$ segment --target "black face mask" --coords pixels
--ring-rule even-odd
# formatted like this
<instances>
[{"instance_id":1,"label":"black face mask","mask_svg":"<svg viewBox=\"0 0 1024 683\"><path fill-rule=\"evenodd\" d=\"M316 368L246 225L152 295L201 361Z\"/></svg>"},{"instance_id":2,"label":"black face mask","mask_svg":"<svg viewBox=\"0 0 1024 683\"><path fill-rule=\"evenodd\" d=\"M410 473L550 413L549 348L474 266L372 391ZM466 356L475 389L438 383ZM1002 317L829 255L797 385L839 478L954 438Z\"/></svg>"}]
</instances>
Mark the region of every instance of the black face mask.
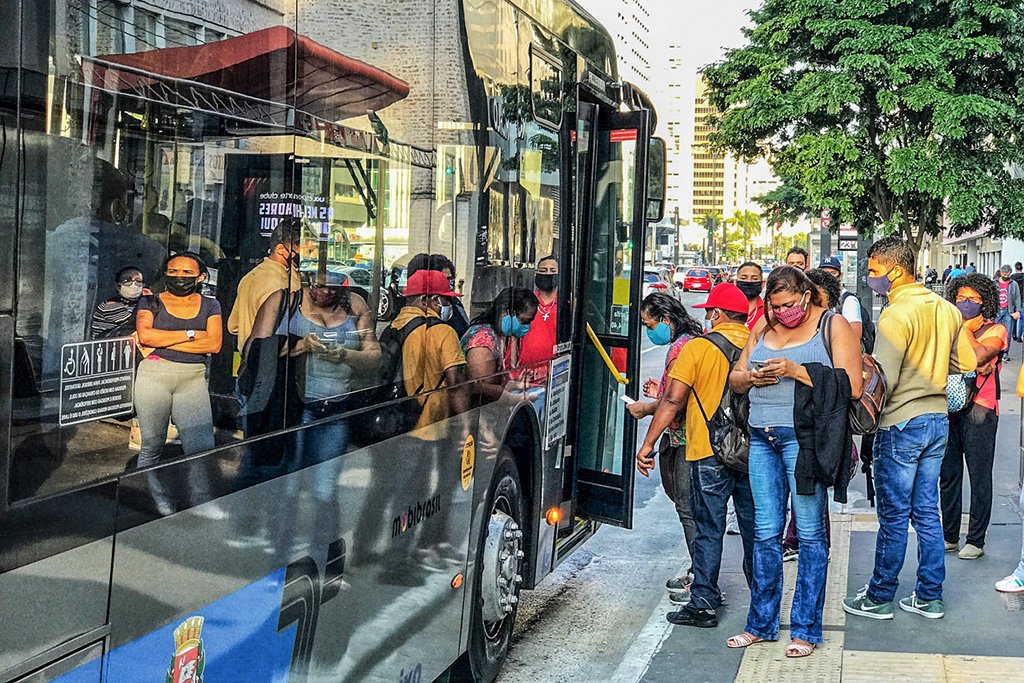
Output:
<instances>
[{"instance_id":1,"label":"black face mask","mask_svg":"<svg viewBox=\"0 0 1024 683\"><path fill-rule=\"evenodd\" d=\"M557 273L555 274L537 274L535 277L535 286L539 291L548 292L552 292L558 287L559 281L559 277Z\"/></svg>"},{"instance_id":2,"label":"black face mask","mask_svg":"<svg viewBox=\"0 0 1024 683\"><path fill-rule=\"evenodd\" d=\"M197 291L199 286L198 278L187 276L182 276L178 277L166 277L166 290L173 295L182 297L189 296Z\"/></svg>"},{"instance_id":3,"label":"black face mask","mask_svg":"<svg viewBox=\"0 0 1024 683\"><path fill-rule=\"evenodd\" d=\"M763 282L737 281L736 284L741 291L748 299L752 299L761 293L763 286Z\"/></svg>"},{"instance_id":4,"label":"black face mask","mask_svg":"<svg viewBox=\"0 0 1024 683\"><path fill-rule=\"evenodd\" d=\"M295 252L290 255L289 260L293 268L300 268L301 258L299 253Z\"/></svg>"}]
</instances>

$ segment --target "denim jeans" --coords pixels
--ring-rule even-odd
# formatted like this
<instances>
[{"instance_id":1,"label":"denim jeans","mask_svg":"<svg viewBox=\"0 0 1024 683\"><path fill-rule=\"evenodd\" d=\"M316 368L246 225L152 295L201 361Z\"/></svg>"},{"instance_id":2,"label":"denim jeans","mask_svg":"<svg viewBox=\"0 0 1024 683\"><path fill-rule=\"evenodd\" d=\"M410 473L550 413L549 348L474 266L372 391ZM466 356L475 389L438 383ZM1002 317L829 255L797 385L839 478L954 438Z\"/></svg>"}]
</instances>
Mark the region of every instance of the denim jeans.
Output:
<instances>
[{"instance_id":1,"label":"denim jeans","mask_svg":"<svg viewBox=\"0 0 1024 683\"><path fill-rule=\"evenodd\" d=\"M1024 581L1024 530L1022 530L1022 546L1020 563L1012 574ZM1022 513L1024 513L1024 489L1022 489L1021 495L1019 501L1019 507Z\"/></svg>"},{"instance_id":2,"label":"denim jeans","mask_svg":"<svg viewBox=\"0 0 1024 683\"><path fill-rule=\"evenodd\" d=\"M696 461L690 461L691 498L696 525L696 533L693 540L693 555L692 560L694 579L691 588L691 607L697 609L716 609L721 603L721 594L718 584L726 525L727 505L730 496L734 502L744 548L743 570L749 586L752 578L754 507L748 476L725 466L715 455Z\"/></svg>"},{"instance_id":3,"label":"denim jeans","mask_svg":"<svg viewBox=\"0 0 1024 683\"><path fill-rule=\"evenodd\" d=\"M1004 356L1009 356L1010 348L1013 338L1013 332L1017 322L1011 316L1008 308L1000 308L994 322L1002 325L1006 328L1008 333L1007 346L1006 350L1004 352Z\"/></svg>"},{"instance_id":4,"label":"denim jeans","mask_svg":"<svg viewBox=\"0 0 1024 683\"><path fill-rule=\"evenodd\" d=\"M755 519L753 578L746 631L761 638L773 640L778 639L783 583L782 539L785 524L786 502L792 492L792 509L796 520L799 549L796 586L791 613L791 636L812 643L822 643L822 619L828 560L824 520L828 490L818 483L814 495L796 495L795 469L799 448L795 432L791 427L751 428L750 463L750 483L754 499Z\"/></svg>"},{"instance_id":5,"label":"denim jeans","mask_svg":"<svg viewBox=\"0 0 1024 683\"><path fill-rule=\"evenodd\" d=\"M929 601L942 598L942 585L945 576L943 534L940 518L938 483L948 435L947 414L926 414L913 418L901 429L895 426L881 429L876 434L874 449L874 470L879 528L877 535L874 569L866 597L877 604L895 600L899 574L903 566L908 540L908 523L912 523L918 539L918 566L916 592L918 599Z\"/></svg>"}]
</instances>

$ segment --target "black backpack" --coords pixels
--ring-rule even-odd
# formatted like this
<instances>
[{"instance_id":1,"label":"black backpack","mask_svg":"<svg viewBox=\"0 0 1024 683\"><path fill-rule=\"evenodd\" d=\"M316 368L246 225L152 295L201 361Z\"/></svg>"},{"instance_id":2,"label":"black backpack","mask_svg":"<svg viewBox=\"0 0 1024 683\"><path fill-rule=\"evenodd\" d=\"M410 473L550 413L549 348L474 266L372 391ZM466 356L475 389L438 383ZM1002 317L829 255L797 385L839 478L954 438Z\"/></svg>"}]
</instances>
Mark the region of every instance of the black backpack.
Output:
<instances>
[{"instance_id":1,"label":"black backpack","mask_svg":"<svg viewBox=\"0 0 1024 683\"><path fill-rule=\"evenodd\" d=\"M860 307L862 322L861 345L863 353L872 354L874 349L876 337L876 332L874 324L872 320L871 313L858 298L858 304ZM852 292L848 291L844 291L841 296L839 304L839 313L841 313L843 306L848 298L857 296Z\"/></svg>"},{"instance_id":2,"label":"black backpack","mask_svg":"<svg viewBox=\"0 0 1024 683\"><path fill-rule=\"evenodd\" d=\"M692 392L708 428L710 441L713 453L723 464L739 472L748 472L750 438L748 422L749 414L749 397L745 394L737 394L731 390L727 376L718 409L709 420L695 388ZM733 344L721 333L712 332L703 337L717 347L728 360L730 374L743 350Z\"/></svg>"},{"instance_id":3,"label":"black backpack","mask_svg":"<svg viewBox=\"0 0 1024 683\"><path fill-rule=\"evenodd\" d=\"M425 387L421 385L410 394L406 390L404 374L403 349L405 342L414 331L424 325L428 328L444 323L440 319L422 316L409 321L401 329L389 325L381 335L379 342L381 354L375 389L371 390L370 403L380 406L364 426L371 441L379 441L411 431L419 420L423 409L423 403L415 400L401 400L424 392ZM429 387L430 391L439 389L444 382L443 376L436 387Z\"/></svg>"}]
</instances>

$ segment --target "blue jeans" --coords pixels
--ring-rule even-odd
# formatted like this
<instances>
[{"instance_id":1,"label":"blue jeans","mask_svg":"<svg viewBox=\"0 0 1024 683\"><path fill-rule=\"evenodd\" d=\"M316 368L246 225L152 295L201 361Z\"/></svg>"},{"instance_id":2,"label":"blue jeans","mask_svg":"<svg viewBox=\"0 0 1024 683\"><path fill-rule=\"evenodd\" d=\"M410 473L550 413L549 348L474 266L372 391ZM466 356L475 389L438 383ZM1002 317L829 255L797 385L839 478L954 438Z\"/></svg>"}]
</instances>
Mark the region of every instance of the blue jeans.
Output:
<instances>
[{"instance_id":1,"label":"blue jeans","mask_svg":"<svg viewBox=\"0 0 1024 683\"><path fill-rule=\"evenodd\" d=\"M718 581L720 572L724 537L726 530L727 505L729 498L733 499L744 548L743 570L749 587L752 573L754 507L748 476L725 466L715 455L696 461L690 462L690 484L691 500L696 529L692 545L692 566L694 578L691 588L690 606L695 609L716 609L722 602Z\"/></svg>"},{"instance_id":2,"label":"blue jeans","mask_svg":"<svg viewBox=\"0 0 1024 683\"><path fill-rule=\"evenodd\" d=\"M796 520L799 551L796 588L791 613L791 637L814 643L822 643L822 618L828 563L824 518L827 502L827 489L818 483L814 495L797 495L794 475L799 448L795 432L791 427L751 428L750 463L749 474L755 509L753 580L746 632L770 641L778 638L783 585L782 538L785 524L786 502L792 492L792 508Z\"/></svg>"},{"instance_id":3,"label":"blue jeans","mask_svg":"<svg viewBox=\"0 0 1024 683\"><path fill-rule=\"evenodd\" d=\"M1021 559L1019 564L1012 574L1024 581L1024 531L1022 531L1022 540ZM1019 501L1019 506L1022 513L1024 513L1024 489L1022 489L1021 495Z\"/></svg>"},{"instance_id":4,"label":"blue jeans","mask_svg":"<svg viewBox=\"0 0 1024 683\"><path fill-rule=\"evenodd\" d=\"M994 322L1003 325L1007 330L1008 334L1007 347L1004 352L1004 356L1009 356L1010 347L1014 334L1013 334L1017 321L1012 318L1008 308L1000 308Z\"/></svg>"},{"instance_id":5,"label":"blue jeans","mask_svg":"<svg viewBox=\"0 0 1024 683\"><path fill-rule=\"evenodd\" d=\"M912 523L918 538L918 565L916 592L918 599L929 601L942 598L942 584L945 576L943 534L940 518L938 483L948 436L947 414L926 414L913 418L901 429L895 426L881 429L876 433L873 460L879 530L877 534L874 570L868 588L867 596L873 603L885 603L895 599L899 574L903 566L908 540L908 523Z\"/></svg>"},{"instance_id":6,"label":"blue jeans","mask_svg":"<svg viewBox=\"0 0 1024 683\"><path fill-rule=\"evenodd\" d=\"M1021 338L1024 331L1024 315L1016 320L1014 326L1015 332L1012 336L1017 338ZM1024 292L1021 293L1024 294Z\"/></svg>"}]
</instances>

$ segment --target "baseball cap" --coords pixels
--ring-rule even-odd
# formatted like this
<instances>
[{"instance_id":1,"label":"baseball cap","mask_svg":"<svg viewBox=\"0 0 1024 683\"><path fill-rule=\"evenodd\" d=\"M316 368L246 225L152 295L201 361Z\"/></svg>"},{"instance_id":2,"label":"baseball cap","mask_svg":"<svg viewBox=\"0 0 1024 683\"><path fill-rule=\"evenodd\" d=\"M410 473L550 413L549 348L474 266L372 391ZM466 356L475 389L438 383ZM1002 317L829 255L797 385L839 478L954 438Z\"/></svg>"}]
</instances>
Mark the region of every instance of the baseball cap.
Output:
<instances>
[{"instance_id":1,"label":"baseball cap","mask_svg":"<svg viewBox=\"0 0 1024 683\"><path fill-rule=\"evenodd\" d=\"M461 297L462 295L452 291L448 278L441 271L431 270L420 270L410 276L405 287L404 296L409 297L427 295L439 295L451 297Z\"/></svg>"},{"instance_id":2,"label":"baseball cap","mask_svg":"<svg viewBox=\"0 0 1024 683\"><path fill-rule=\"evenodd\" d=\"M839 272L842 272L842 263L838 258L834 256L822 258L818 268L828 268L833 269Z\"/></svg>"},{"instance_id":3,"label":"baseball cap","mask_svg":"<svg viewBox=\"0 0 1024 683\"><path fill-rule=\"evenodd\" d=\"M748 299L736 285L731 283L723 283L716 286L711 290L705 303L694 305L693 308L707 309L714 308L737 313L747 313L749 309Z\"/></svg>"}]
</instances>

